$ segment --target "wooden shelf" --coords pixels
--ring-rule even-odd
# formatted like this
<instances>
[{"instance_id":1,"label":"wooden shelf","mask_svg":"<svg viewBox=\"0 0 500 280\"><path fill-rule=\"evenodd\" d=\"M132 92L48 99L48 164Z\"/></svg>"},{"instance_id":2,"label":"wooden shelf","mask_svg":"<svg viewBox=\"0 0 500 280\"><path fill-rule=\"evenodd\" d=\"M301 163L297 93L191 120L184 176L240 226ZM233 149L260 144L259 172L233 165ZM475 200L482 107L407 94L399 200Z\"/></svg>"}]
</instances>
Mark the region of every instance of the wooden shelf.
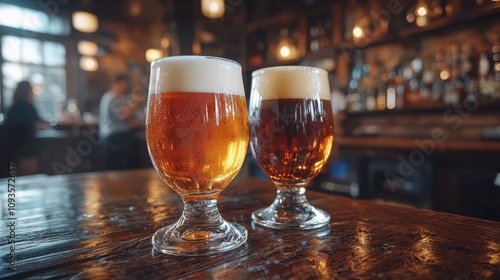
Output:
<instances>
[{"instance_id":1,"label":"wooden shelf","mask_svg":"<svg viewBox=\"0 0 500 280\"><path fill-rule=\"evenodd\" d=\"M453 109L456 105L447 104L439 103L433 103L425 105L417 105L406 107L400 109L396 109L390 110L389 109L372 111L352 112L345 112L346 116L366 116L383 115L406 114L420 113L437 112L443 112L447 110ZM495 99L493 100L488 100L479 102L478 110L489 109L500 109L500 99ZM463 102L458 104L463 107Z\"/></svg>"},{"instance_id":2,"label":"wooden shelf","mask_svg":"<svg viewBox=\"0 0 500 280\"><path fill-rule=\"evenodd\" d=\"M407 38L413 36L420 36L457 24L464 23L478 19L478 18L490 16L500 13L500 2L482 7L475 8L472 12L464 10L460 11L459 13L448 18L438 20L431 22L426 26L422 27L413 26L401 30L396 34L388 34L378 39L365 43L357 43L353 41L343 41L334 47L338 51L347 51L357 49L364 49L375 46L391 43L401 42L401 38ZM250 33L260 28L266 28L270 26L287 24L298 19L296 14L287 12L285 13L277 14L264 19L248 22L245 26L245 32ZM312 15L320 12L322 9L310 9L305 12L308 15ZM332 10L322 6L325 12L331 11Z\"/></svg>"},{"instance_id":3,"label":"wooden shelf","mask_svg":"<svg viewBox=\"0 0 500 280\"><path fill-rule=\"evenodd\" d=\"M361 137L337 137L334 142L341 147L360 148L400 150L409 150L420 149L415 142L415 139L399 138ZM436 146L436 151L440 152L457 151L470 151L493 152L500 152L500 141L470 141L448 140L442 143L433 142Z\"/></svg>"},{"instance_id":4,"label":"wooden shelf","mask_svg":"<svg viewBox=\"0 0 500 280\"><path fill-rule=\"evenodd\" d=\"M493 15L500 12L500 3L474 9L473 13L466 11L462 11L458 14L452 17L435 21L428 24L427 26L421 27L414 26L409 28L404 29L399 32L399 37L401 38L418 35L438 30L456 24L474 20L483 17Z\"/></svg>"},{"instance_id":5,"label":"wooden shelf","mask_svg":"<svg viewBox=\"0 0 500 280\"><path fill-rule=\"evenodd\" d=\"M357 43L351 40L349 41L342 41L336 48L340 51L344 52L359 49L364 49L385 44L401 42L401 39L408 38L412 36L418 36L425 35L456 24L466 23L466 22L475 20L479 18L494 15L500 13L500 3L475 9L471 14L464 11L452 17L435 21L430 23L426 26L422 27L413 26L401 30L395 35L388 34L378 39L369 42Z\"/></svg>"},{"instance_id":6,"label":"wooden shelf","mask_svg":"<svg viewBox=\"0 0 500 280\"><path fill-rule=\"evenodd\" d=\"M287 24L294 20L297 16L295 14L289 13L282 13L263 19L249 22L245 24L245 31L248 33L254 32L256 30L260 28L268 28L269 26L276 25L280 25Z\"/></svg>"}]
</instances>

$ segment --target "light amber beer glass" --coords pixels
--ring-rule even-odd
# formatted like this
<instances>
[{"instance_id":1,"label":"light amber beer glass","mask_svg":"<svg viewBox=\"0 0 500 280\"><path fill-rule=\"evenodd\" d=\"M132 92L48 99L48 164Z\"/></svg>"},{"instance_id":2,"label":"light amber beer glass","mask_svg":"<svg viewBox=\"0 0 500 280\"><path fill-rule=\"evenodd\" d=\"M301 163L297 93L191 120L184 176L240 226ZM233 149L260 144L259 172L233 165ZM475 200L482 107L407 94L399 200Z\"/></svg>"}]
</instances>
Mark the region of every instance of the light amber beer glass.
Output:
<instances>
[{"instance_id":1,"label":"light amber beer glass","mask_svg":"<svg viewBox=\"0 0 500 280\"><path fill-rule=\"evenodd\" d=\"M252 213L252 218L256 223L266 227L282 229L312 229L324 226L330 222L330 214L311 206L308 202L305 194L307 185L319 173L326 163L330 154L333 141L333 117L331 106L330 90L327 72L319 68L300 66L281 66L261 69L254 72L252 76L252 84L249 108L250 128L250 144L252 152L257 162L265 174L273 181L277 188L277 197L271 206L260 209Z\"/></svg>"},{"instance_id":2,"label":"light amber beer glass","mask_svg":"<svg viewBox=\"0 0 500 280\"><path fill-rule=\"evenodd\" d=\"M153 235L152 242L154 248L164 253L176 255L207 255L230 250L242 245L247 240L247 231L243 226L226 222L220 215L217 208L217 198L237 174L243 163L248 145L249 137L248 117L243 85L241 67L237 62L221 58L200 56L179 56L158 59L151 64L151 74L146 125L146 138L150 156L158 173L165 182L182 197L184 204L184 211L177 223L160 229Z\"/></svg>"}]
</instances>

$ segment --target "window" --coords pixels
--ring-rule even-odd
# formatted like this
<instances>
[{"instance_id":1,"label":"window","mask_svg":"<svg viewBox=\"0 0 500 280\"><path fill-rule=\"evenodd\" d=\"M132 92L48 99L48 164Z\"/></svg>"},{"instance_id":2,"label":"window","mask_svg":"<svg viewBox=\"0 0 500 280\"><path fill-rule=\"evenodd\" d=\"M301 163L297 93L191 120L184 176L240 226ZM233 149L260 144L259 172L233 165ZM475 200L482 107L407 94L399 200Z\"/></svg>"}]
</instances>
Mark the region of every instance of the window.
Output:
<instances>
[{"instance_id":1,"label":"window","mask_svg":"<svg viewBox=\"0 0 500 280\"><path fill-rule=\"evenodd\" d=\"M69 22L64 20L60 17L52 15L49 15L43 12L4 3L0 3L0 25L34 32L58 35L69 35L70 31Z\"/></svg>"},{"instance_id":2,"label":"window","mask_svg":"<svg viewBox=\"0 0 500 280\"><path fill-rule=\"evenodd\" d=\"M66 97L66 87L65 54L66 50L63 44L49 41L43 41L32 38L22 38L8 35L1 38L3 63L2 65L3 87L3 101L4 106L3 110L5 113L12 104L12 96L16 86L19 81L26 80L30 81L34 88L34 104L41 118L48 120L57 116L59 111Z\"/></svg>"},{"instance_id":3,"label":"window","mask_svg":"<svg viewBox=\"0 0 500 280\"><path fill-rule=\"evenodd\" d=\"M41 33L56 35L69 35L70 30L69 20L55 15L50 15L39 11L0 2L0 25L27 31L23 33L25 37L18 37L10 35L1 36L0 40L3 63L1 64L2 88L0 99L3 105L0 111L5 113L12 104L13 93L18 82L25 80L30 81L34 88L34 104L41 118L48 120L58 116L59 111L66 97L66 48L61 43L41 40L36 34ZM0 113L0 122L2 115Z\"/></svg>"}]
</instances>

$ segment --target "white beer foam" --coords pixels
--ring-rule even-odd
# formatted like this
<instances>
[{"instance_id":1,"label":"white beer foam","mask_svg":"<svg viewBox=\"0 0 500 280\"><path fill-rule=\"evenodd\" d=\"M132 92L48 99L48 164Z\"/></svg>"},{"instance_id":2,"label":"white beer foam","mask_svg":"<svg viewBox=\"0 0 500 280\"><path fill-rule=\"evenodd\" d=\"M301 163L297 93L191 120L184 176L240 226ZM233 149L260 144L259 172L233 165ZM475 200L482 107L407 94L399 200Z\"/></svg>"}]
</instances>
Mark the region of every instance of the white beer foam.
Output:
<instances>
[{"instance_id":1,"label":"white beer foam","mask_svg":"<svg viewBox=\"0 0 500 280\"><path fill-rule=\"evenodd\" d=\"M245 96L243 84L241 66L237 63L231 60L222 58L203 56L175 56L171 57L161 58L151 62L150 86L149 91L151 93L195 92L231 94Z\"/></svg>"},{"instance_id":2,"label":"white beer foam","mask_svg":"<svg viewBox=\"0 0 500 280\"><path fill-rule=\"evenodd\" d=\"M319 68L303 66L278 66L261 69L254 71L252 75L252 94L259 93L263 100L276 99L289 99L318 98L324 100L331 100L331 95L327 71Z\"/></svg>"}]
</instances>

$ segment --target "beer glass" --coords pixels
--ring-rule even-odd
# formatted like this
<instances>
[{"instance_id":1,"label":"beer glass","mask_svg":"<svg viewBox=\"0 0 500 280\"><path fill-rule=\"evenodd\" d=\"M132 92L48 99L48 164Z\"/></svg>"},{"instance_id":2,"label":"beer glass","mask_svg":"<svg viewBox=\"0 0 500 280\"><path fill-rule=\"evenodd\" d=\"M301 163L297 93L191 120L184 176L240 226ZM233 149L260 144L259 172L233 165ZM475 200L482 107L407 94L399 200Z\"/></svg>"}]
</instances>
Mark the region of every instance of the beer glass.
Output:
<instances>
[{"instance_id":1,"label":"beer glass","mask_svg":"<svg viewBox=\"0 0 500 280\"><path fill-rule=\"evenodd\" d=\"M225 221L221 216L217 208L217 200L220 194L238 173L244 161L248 145L249 130L247 110L242 78L241 66L236 62L223 58L199 56L178 56L158 59L151 64L151 69L146 126L146 136L149 153L155 168L162 179L182 197L184 208L181 218L174 224L160 229L152 236L153 247L161 252L174 255L207 255L230 250L242 245L247 240L247 231L243 226Z\"/></svg>"},{"instance_id":2,"label":"beer glass","mask_svg":"<svg viewBox=\"0 0 500 280\"><path fill-rule=\"evenodd\" d=\"M253 72L249 109L250 127L250 144L253 155L262 170L273 182L277 188L277 196L271 206L260 209L252 213L252 218L255 223L267 227L281 229L312 229L321 227L329 223L330 218L329 214L310 205L305 194L308 184L321 170L328 160L333 141L333 117L327 72L319 68L300 66L281 66L261 69Z\"/></svg>"}]
</instances>

